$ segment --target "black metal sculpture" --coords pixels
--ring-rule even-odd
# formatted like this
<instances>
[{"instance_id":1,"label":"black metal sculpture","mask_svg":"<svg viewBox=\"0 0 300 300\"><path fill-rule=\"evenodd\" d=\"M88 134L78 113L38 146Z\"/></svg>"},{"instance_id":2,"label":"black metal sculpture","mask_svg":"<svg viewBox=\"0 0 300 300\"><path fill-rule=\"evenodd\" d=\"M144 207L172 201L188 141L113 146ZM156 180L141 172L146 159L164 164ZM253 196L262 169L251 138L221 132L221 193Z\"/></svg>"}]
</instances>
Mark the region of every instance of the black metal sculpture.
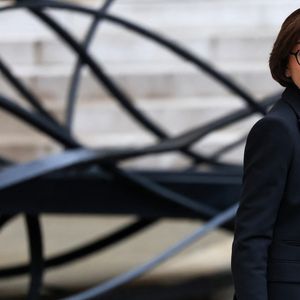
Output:
<instances>
[{"instance_id":1,"label":"black metal sculpture","mask_svg":"<svg viewBox=\"0 0 300 300\"><path fill-rule=\"evenodd\" d=\"M0 270L0 277L9 277L28 273L32 276L27 299L38 299L42 282L43 271L75 260L118 243L130 236L143 230L164 217L197 218L208 221L191 235L152 260L139 267L105 282L96 287L66 299L99 299L110 291L136 278L177 253L210 231L218 227L233 231L233 220L236 210L242 169L240 165L219 162L218 157L243 142L245 137L221 149L210 157L197 153L190 149L193 144L214 130L241 120L255 112L266 113L266 109L279 97L275 95L258 102L229 78L223 75L203 60L195 56L183 47L152 31L120 17L107 13L113 0L107 0L98 10L61 1L39 0L32 1L20 0L0 8L0 13L9 10L25 9L49 27L78 57L70 84L65 113L65 123L61 125L42 105L40 100L8 67L0 58L0 70L10 83L33 108L34 112L28 111L4 95L0 93L0 107L62 145L66 148L62 153L22 164L18 164L2 157L0 161L0 226L4 226L18 214L24 214L28 231L31 262L27 264L12 266ZM246 102L249 107L239 110L206 125L193 128L173 138L137 108L130 98L112 78L105 73L100 64L95 62L87 51L98 25L105 21L123 27L156 43L203 71ZM98 81L139 125L159 139L157 143L145 147L120 149L90 149L79 143L72 134L73 115L80 79L81 69L84 64L88 66ZM91 243L47 259L43 258L43 249L42 236L38 216L42 213L100 213L129 214L138 216L137 221ZM191 166L187 169L175 172L160 171L137 171L121 168L118 164L123 161L150 154L166 153L170 151L178 151L191 159ZM91 16L92 21L83 43L79 43L70 33L47 14L46 9L66 10ZM201 172L195 167L205 164L209 166L209 171ZM87 200L82 201L84 195Z\"/></svg>"}]
</instances>

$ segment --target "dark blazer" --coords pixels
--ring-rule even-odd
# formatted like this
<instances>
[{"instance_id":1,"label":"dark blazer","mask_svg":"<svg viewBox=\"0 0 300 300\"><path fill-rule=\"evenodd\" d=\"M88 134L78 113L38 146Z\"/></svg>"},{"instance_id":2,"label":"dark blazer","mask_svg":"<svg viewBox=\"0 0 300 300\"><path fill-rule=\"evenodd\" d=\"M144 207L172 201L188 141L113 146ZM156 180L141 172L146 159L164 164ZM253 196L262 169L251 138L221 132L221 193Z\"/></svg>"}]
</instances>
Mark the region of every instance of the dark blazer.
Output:
<instances>
[{"instance_id":1,"label":"dark blazer","mask_svg":"<svg viewBox=\"0 0 300 300\"><path fill-rule=\"evenodd\" d=\"M248 134L244 153L242 187L239 206L236 214L235 221L234 239L232 244L231 267L235 291L233 300L300 300L300 294L300 90L297 86L292 84L283 91L280 98L266 114L253 125Z\"/></svg>"}]
</instances>

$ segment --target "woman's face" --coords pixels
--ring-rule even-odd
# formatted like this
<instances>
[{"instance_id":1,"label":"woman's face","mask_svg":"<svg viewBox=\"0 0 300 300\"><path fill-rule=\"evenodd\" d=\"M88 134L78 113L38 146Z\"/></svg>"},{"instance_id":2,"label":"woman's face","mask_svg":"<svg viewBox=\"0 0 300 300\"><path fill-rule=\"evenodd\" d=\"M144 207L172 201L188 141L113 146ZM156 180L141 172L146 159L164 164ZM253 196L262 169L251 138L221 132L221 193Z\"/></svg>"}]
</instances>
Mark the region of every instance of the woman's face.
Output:
<instances>
[{"instance_id":1,"label":"woman's face","mask_svg":"<svg viewBox=\"0 0 300 300\"><path fill-rule=\"evenodd\" d=\"M289 58L286 70L286 73L285 73L287 77L291 77L291 78L296 85L300 88L300 65L299 65L295 56L296 55L290 55ZM299 40L292 50L293 53L300 49L300 42Z\"/></svg>"}]
</instances>

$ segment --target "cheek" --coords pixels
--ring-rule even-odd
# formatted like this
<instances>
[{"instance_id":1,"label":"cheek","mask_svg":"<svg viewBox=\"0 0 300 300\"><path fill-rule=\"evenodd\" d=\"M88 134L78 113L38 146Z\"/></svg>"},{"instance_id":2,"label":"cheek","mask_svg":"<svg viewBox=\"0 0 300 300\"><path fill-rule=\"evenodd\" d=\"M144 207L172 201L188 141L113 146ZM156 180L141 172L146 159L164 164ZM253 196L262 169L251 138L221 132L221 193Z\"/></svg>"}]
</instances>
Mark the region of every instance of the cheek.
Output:
<instances>
[{"instance_id":1,"label":"cheek","mask_svg":"<svg viewBox=\"0 0 300 300\"><path fill-rule=\"evenodd\" d=\"M291 72L292 77L299 78L300 78L300 66L297 62L293 61L294 62L290 62L289 67L289 68Z\"/></svg>"},{"instance_id":2,"label":"cheek","mask_svg":"<svg viewBox=\"0 0 300 300\"><path fill-rule=\"evenodd\" d=\"M293 82L300 88L300 65L297 64L297 65L291 68L291 77Z\"/></svg>"}]
</instances>

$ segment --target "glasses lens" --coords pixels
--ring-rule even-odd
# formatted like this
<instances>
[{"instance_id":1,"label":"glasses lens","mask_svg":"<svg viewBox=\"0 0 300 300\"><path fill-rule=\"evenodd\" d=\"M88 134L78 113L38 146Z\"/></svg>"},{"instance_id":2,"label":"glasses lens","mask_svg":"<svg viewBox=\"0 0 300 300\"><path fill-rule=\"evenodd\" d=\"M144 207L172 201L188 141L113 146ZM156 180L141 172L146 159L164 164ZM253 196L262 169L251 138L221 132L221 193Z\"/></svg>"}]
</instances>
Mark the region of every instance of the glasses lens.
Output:
<instances>
[{"instance_id":1,"label":"glasses lens","mask_svg":"<svg viewBox=\"0 0 300 300\"><path fill-rule=\"evenodd\" d=\"M300 66L300 51L298 51L296 57L298 63Z\"/></svg>"}]
</instances>

